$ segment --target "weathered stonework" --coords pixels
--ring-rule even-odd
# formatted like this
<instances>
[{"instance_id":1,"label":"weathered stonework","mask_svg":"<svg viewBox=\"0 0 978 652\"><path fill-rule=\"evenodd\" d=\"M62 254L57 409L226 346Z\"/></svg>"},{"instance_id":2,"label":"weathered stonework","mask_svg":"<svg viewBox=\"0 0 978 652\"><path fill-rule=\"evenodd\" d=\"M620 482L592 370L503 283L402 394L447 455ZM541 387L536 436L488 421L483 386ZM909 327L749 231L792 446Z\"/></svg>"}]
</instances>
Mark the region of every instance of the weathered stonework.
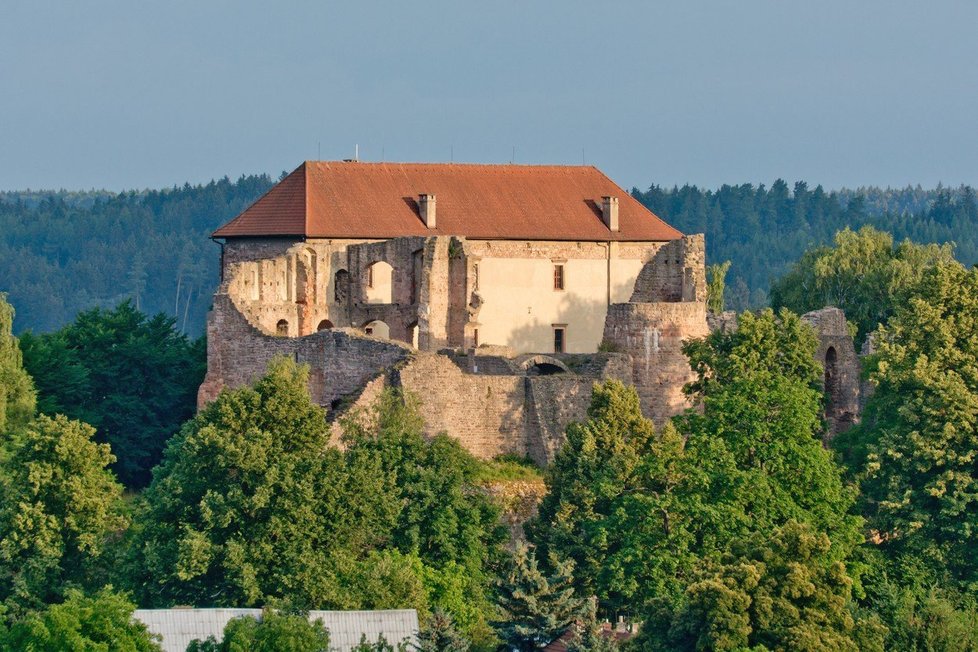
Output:
<instances>
[{"instance_id":1,"label":"weathered stonework","mask_svg":"<svg viewBox=\"0 0 978 652\"><path fill-rule=\"evenodd\" d=\"M860 363L844 312L834 306L804 314L801 319L815 328L819 341L815 359L823 366L823 385L826 397L825 416L827 425L826 440L830 439L858 422L861 411L860 404Z\"/></svg>"},{"instance_id":2,"label":"weathered stonework","mask_svg":"<svg viewBox=\"0 0 978 652\"><path fill-rule=\"evenodd\" d=\"M310 366L310 392L315 401L334 410L366 409L385 386L399 387L421 398L421 411L428 433L449 432L477 456L490 457L505 453L524 454L543 464L553 459L569 422L585 419L593 383L612 377L637 385L645 412L660 424L687 406L680 390L692 373L681 352L682 340L707 334L703 297L702 238L694 237L655 246L610 243L468 242L461 238L421 237L372 242L308 242L294 245L278 239L237 242L225 252L226 277L208 320L208 374L198 396L201 406L214 398L221 389L244 386L262 374L273 357L285 355ZM602 334L611 353L525 353L507 346L473 345L480 312L478 263L492 256L527 256L549 261L609 259L612 254L633 260L642 288L613 291L609 284L607 298L630 296L656 300L605 305ZM366 269L380 260L391 265L390 302L373 303ZM379 319L389 325L390 340L363 336L362 326ZM271 326L289 317L302 335L294 335L291 321L287 336L277 335ZM310 323L329 318L330 327L317 331ZM339 436L340 424L334 421L334 434Z\"/></svg>"}]
</instances>

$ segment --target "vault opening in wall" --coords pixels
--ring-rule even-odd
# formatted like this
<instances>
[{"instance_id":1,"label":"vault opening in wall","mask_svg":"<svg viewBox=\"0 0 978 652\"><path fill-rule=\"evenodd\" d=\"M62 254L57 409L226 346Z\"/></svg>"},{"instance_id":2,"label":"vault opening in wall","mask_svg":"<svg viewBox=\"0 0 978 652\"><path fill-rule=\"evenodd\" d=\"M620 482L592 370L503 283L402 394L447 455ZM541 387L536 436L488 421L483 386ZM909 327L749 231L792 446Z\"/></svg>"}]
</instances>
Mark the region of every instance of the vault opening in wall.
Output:
<instances>
[{"instance_id":1,"label":"vault opening in wall","mask_svg":"<svg viewBox=\"0 0 978 652\"><path fill-rule=\"evenodd\" d=\"M288 336L289 332L288 320L282 319L277 322L276 327L276 335L281 336Z\"/></svg>"},{"instance_id":2,"label":"vault opening in wall","mask_svg":"<svg viewBox=\"0 0 978 652\"><path fill-rule=\"evenodd\" d=\"M330 320L326 319L320 322L317 327L317 332L320 331L331 329L335 326Z\"/></svg>"},{"instance_id":3,"label":"vault opening in wall","mask_svg":"<svg viewBox=\"0 0 978 652\"><path fill-rule=\"evenodd\" d=\"M393 303L393 267L388 263L384 261L378 261L368 266L366 270L365 296L367 304L389 304Z\"/></svg>"},{"instance_id":4,"label":"vault opening in wall","mask_svg":"<svg viewBox=\"0 0 978 652\"><path fill-rule=\"evenodd\" d=\"M363 328L365 334L384 339L390 339L390 328L386 323L380 320L374 320L365 324Z\"/></svg>"}]
</instances>

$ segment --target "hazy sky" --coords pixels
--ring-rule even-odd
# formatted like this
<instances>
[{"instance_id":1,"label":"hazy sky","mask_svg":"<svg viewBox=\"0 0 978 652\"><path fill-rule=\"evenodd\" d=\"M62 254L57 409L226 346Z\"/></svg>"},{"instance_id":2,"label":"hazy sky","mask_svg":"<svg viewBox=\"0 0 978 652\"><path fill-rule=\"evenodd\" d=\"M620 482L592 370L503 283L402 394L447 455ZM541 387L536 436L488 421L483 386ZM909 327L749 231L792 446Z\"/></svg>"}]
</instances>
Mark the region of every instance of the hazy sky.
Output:
<instances>
[{"instance_id":1,"label":"hazy sky","mask_svg":"<svg viewBox=\"0 0 978 652\"><path fill-rule=\"evenodd\" d=\"M0 189L159 187L245 173L290 171L303 160L351 158L357 143L363 160L455 161L510 162L527 163L581 163L597 164L624 187L691 182L702 185L803 179L828 186L978 183L978 2L754 0L642 2L445 1L177 2L0 0Z\"/></svg>"}]
</instances>

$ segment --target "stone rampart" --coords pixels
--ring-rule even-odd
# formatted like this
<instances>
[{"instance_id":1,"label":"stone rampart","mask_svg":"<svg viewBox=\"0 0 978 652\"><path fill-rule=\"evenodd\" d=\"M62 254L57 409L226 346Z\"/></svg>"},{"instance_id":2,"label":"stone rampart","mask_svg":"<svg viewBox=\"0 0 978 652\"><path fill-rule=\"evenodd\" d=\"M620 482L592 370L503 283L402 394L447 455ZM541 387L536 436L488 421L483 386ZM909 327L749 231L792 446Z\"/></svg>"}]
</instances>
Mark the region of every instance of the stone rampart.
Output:
<instances>
[{"instance_id":1,"label":"stone rampart","mask_svg":"<svg viewBox=\"0 0 978 652\"><path fill-rule=\"evenodd\" d=\"M683 386L695 377L682 350L683 341L708 336L705 303L698 301L612 304L609 308L604 333L605 344L616 350L630 355L632 363L632 379L640 398L643 412L659 426L688 407L689 403L682 392Z\"/></svg>"}]
</instances>

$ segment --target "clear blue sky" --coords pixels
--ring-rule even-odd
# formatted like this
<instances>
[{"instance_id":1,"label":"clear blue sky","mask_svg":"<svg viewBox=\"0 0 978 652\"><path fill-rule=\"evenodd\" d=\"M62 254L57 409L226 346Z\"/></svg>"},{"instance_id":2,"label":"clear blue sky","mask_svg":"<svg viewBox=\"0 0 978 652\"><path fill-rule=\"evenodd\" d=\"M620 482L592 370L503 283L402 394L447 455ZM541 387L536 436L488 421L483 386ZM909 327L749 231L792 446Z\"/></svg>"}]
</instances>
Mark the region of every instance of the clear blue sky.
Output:
<instances>
[{"instance_id":1,"label":"clear blue sky","mask_svg":"<svg viewBox=\"0 0 978 652\"><path fill-rule=\"evenodd\" d=\"M196 0L189 2L57 2L5 0L0 5L0 189L159 187L245 173L290 170L307 158L350 158L357 143L363 160L449 161L509 162L530 163L580 163L583 156L626 187L690 182L712 187L724 182L800 180L832 186L978 183L978 1L835 1L545 2L536 0L480 2L261 2Z\"/></svg>"}]
</instances>

